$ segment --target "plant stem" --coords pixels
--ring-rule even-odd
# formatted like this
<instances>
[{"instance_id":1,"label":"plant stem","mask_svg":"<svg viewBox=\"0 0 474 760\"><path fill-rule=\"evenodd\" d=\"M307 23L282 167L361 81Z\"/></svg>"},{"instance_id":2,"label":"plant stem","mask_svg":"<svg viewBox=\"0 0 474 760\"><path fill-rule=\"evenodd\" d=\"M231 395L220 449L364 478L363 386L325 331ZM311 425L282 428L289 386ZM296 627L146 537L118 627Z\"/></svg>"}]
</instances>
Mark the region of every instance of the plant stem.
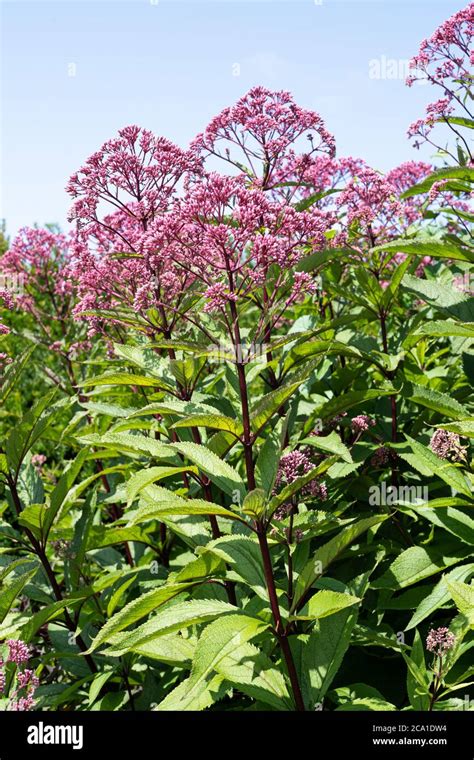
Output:
<instances>
[{"instance_id":1,"label":"plant stem","mask_svg":"<svg viewBox=\"0 0 474 760\"><path fill-rule=\"evenodd\" d=\"M396 395L390 396L391 414L391 439L392 443L397 443L397 431L398 427L397 408ZM402 536L407 546L413 546L414 543L396 514L392 514L392 521ZM381 327L383 351L388 355L388 345L386 321L386 311L380 310L380 323ZM391 485L398 489L399 480L397 468L392 465L391 470ZM391 371L386 373L392 381L395 376L395 371Z\"/></svg>"},{"instance_id":2,"label":"plant stem","mask_svg":"<svg viewBox=\"0 0 474 760\"><path fill-rule=\"evenodd\" d=\"M272 564L266 533L266 525L258 522L257 527L258 539L262 558L267 589L277 637L286 663L297 711L306 711L291 650L286 633L283 629ZM243 432L243 441L245 456L246 471L249 491L254 490L256 486L252 447L253 439L251 428L247 386L244 366L241 355L241 338L237 311L235 303L231 300L230 305L234 331L234 342L236 350L236 364L238 376L242 412Z\"/></svg>"},{"instance_id":3,"label":"plant stem","mask_svg":"<svg viewBox=\"0 0 474 760\"><path fill-rule=\"evenodd\" d=\"M63 598L62 592L44 548L34 535L28 528L24 528L26 534L32 546L42 565L50 583L55 597L57 601L62 602ZM22 508L15 481L9 478L8 483L17 514L21 514ZM68 608L64 608L64 617L67 627L71 633L75 634L76 627L67 609ZM92 673L97 673L97 667L94 661L90 655L86 654L85 659ZM82 652L85 653L88 648L81 636L77 634L74 638Z\"/></svg>"}]
</instances>

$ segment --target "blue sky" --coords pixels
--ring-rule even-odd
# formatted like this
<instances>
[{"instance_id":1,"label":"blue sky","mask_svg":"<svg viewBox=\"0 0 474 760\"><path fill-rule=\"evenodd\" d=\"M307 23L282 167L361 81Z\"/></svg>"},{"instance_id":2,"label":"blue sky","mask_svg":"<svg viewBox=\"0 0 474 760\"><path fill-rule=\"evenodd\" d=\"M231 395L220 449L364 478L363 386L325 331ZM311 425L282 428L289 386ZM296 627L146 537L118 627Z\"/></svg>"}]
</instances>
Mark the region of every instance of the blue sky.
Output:
<instances>
[{"instance_id":1,"label":"blue sky","mask_svg":"<svg viewBox=\"0 0 474 760\"><path fill-rule=\"evenodd\" d=\"M403 81L403 63L417 51L420 41L466 3L447 0L322 0L322 4L313 0L55 0L51 1L0 0L1 26L1 181L0 218L6 218L8 232L13 235L20 226L58 222L65 228L70 200L63 189L71 173L120 128L134 122L185 146L224 107L231 104L254 84L291 91L299 105L319 111L336 139L338 154L360 156L377 169L387 170L405 160L430 157L413 149L406 137L407 125L422 115L425 103L434 98L430 87L407 88ZM374 60L394 78L373 78Z\"/></svg>"}]
</instances>

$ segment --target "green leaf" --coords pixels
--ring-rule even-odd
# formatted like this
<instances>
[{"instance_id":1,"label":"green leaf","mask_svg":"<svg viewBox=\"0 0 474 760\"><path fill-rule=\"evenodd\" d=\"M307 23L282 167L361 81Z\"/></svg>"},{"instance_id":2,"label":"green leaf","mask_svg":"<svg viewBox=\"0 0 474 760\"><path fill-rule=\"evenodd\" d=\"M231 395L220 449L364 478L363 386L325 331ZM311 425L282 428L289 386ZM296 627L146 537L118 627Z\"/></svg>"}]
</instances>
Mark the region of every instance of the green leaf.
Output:
<instances>
[{"instance_id":1,"label":"green leaf","mask_svg":"<svg viewBox=\"0 0 474 760\"><path fill-rule=\"evenodd\" d=\"M160 402L153 402L132 412L129 416L130 419L150 415L174 416L198 414L199 415L212 415L216 413L216 409L212 406L204 403L192 401L185 401L177 399L173 399Z\"/></svg>"},{"instance_id":2,"label":"green leaf","mask_svg":"<svg viewBox=\"0 0 474 760\"><path fill-rule=\"evenodd\" d=\"M352 607L320 620L317 624L314 633L300 635L289 639L294 658L305 703L309 709L313 709L322 702L343 661L344 656L348 649L354 627L357 620L358 612L357 608Z\"/></svg>"},{"instance_id":3,"label":"green leaf","mask_svg":"<svg viewBox=\"0 0 474 760\"><path fill-rule=\"evenodd\" d=\"M336 711L393 711L397 710L395 705L386 701L386 700L375 698L364 697L362 698L355 698L350 702L348 702L336 708Z\"/></svg>"},{"instance_id":4,"label":"green leaf","mask_svg":"<svg viewBox=\"0 0 474 760\"><path fill-rule=\"evenodd\" d=\"M1 405L3 406L11 392L17 387L21 376L26 366L28 366L30 357L35 349L35 345L28 348L16 357L14 361L3 370L2 375L2 381L0 390L1 398Z\"/></svg>"},{"instance_id":5,"label":"green leaf","mask_svg":"<svg viewBox=\"0 0 474 760\"><path fill-rule=\"evenodd\" d=\"M312 597L299 614L291 617L290 620L314 620L329 616L338 612L361 601L358 597L347 594L329 590L323 590L318 592Z\"/></svg>"},{"instance_id":6,"label":"green leaf","mask_svg":"<svg viewBox=\"0 0 474 760\"><path fill-rule=\"evenodd\" d=\"M215 621L206 627L198 642L190 677L168 695L158 706L157 710L200 710L209 704L207 699L203 701L202 694L206 692L212 682L213 674L223 660L241 646L267 629L268 625L262 621L243 615L227 615L224 619Z\"/></svg>"},{"instance_id":7,"label":"green leaf","mask_svg":"<svg viewBox=\"0 0 474 760\"><path fill-rule=\"evenodd\" d=\"M38 569L36 566L35 568L19 576L7 585L3 585L0 597L0 624L4 620L16 599L21 593L28 582L34 577Z\"/></svg>"},{"instance_id":8,"label":"green leaf","mask_svg":"<svg viewBox=\"0 0 474 760\"><path fill-rule=\"evenodd\" d=\"M468 296L463 293L453 285L447 284L441 284L435 280L430 280L419 278L406 274L403 280L403 286L407 290L428 303L434 308L449 316L464 322L470 322L474 321L474 298Z\"/></svg>"},{"instance_id":9,"label":"green leaf","mask_svg":"<svg viewBox=\"0 0 474 760\"><path fill-rule=\"evenodd\" d=\"M265 513L267 502L267 496L265 490L261 489L254 489L247 494L244 500L242 507L243 513L250 516L254 519L258 519L264 515Z\"/></svg>"},{"instance_id":10,"label":"green leaf","mask_svg":"<svg viewBox=\"0 0 474 760\"><path fill-rule=\"evenodd\" d=\"M298 445L308 445L329 452L338 456L346 462L352 464L353 462L351 454L349 450L342 442L339 435L333 430L329 435L323 436L313 436L300 440Z\"/></svg>"},{"instance_id":11,"label":"green leaf","mask_svg":"<svg viewBox=\"0 0 474 760\"><path fill-rule=\"evenodd\" d=\"M229 689L225 681L224 677L219 674L202 678L194 687L190 698L188 692L192 684L189 677L180 683L155 709L158 711L180 711L191 710L195 712L204 710L224 698Z\"/></svg>"},{"instance_id":12,"label":"green leaf","mask_svg":"<svg viewBox=\"0 0 474 760\"><path fill-rule=\"evenodd\" d=\"M415 710L425 711L429 709L430 698L428 693L429 683L429 679L426 668L423 644L419 632L416 631L413 644L410 655L403 653L402 654L408 667L407 676L407 691L411 707Z\"/></svg>"},{"instance_id":13,"label":"green leaf","mask_svg":"<svg viewBox=\"0 0 474 760\"><path fill-rule=\"evenodd\" d=\"M451 553L453 547L446 547L444 552L434 548L427 548L419 546L414 546L403 551L392 563L383 575L371 583L372 588L390 588L394 589L405 588L433 575L462 560L470 553L466 546L466 551L455 551Z\"/></svg>"},{"instance_id":14,"label":"green leaf","mask_svg":"<svg viewBox=\"0 0 474 760\"><path fill-rule=\"evenodd\" d=\"M469 182L474 179L474 171L471 167L454 166L450 167L444 167L435 171L419 183L413 186L403 193L402 198L407 198L419 194L429 192L434 183L443 180L460 179L464 181Z\"/></svg>"},{"instance_id":15,"label":"green leaf","mask_svg":"<svg viewBox=\"0 0 474 760\"><path fill-rule=\"evenodd\" d=\"M141 656L162 662L173 667L190 668L195 650L195 645L190 639L186 639L179 633L168 634L134 647L131 651Z\"/></svg>"},{"instance_id":16,"label":"green leaf","mask_svg":"<svg viewBox=\"0 0 474 760\"><path fill-rule=\"evenodd\" d=\"M173 448L198 466L200 470L207 474L214 483L229 495L233 497L236 492L243 495L245 489L244 484L240 476L235 469L211 451L205 446L199 444L188 442L172 443Z\"/></svg>"},{"instance_id":17,"label":"green leaf","mask_svg":"<svg viewBox=\"0 0 474 760\"><path fill-rule=\"evenodd\" d=\"M210 621L228 614L236 612L236 607L220 600L208 599L193 599L174 603L159 611L143 624L133 631L119 633L107 636L109 646L104 653L109 656L121 656L132 649L138 647L162 635L187 628L191 626Z\"/></svg>"},{"instance_id":18,"label":"green leaf","mask_svg":"<svg viewBox=\"0 0 474 760\"><path fill-rule=\"evenodd\" d=\"M98 386L127 386L150 387L156 390L165 390L172 394L176 392L175 388L171 385L167 383L161 378L154 378L142 375L125 372L109 372L104 374L89 378L77 384L81 387Z\"/></svg>"},{"instance_id":19,"label":"green leaf","mask_svg":"<svg viewBox=\"0 0 474 760\"><path fill-rule=\"evenodd\" d=\"M89 705L91 705L95 702L99 695L103 687L107 682L114 674L113 670L109 670L98 674L94 677L90 686L88 698Z\"/></svg>"},{"instance_id":20,"label":"green leaf","mask_svg":"<svg viewBox=\"0 0 474 760\"><path fill-rule=\"evenodd\" d=\"M126 528L113 526L99 525L97 526L92 526L89 532L86 551L88 552L93 550L128 542L138 542L152 545L152 539L145 534L140 529L127 527Z\"/></svg>"},{"instance_id":21,"label":"green leaf","mask_svg":"<svg viewBox=\"0 0 474 760\"><path fill-rule=\"evenodd\" d=\"M52 405L52 401L56 394L56 389L45 394L22 418L19 423L14 426L5 444L5 451L8 463L14 473L18 474L21 465L27 453L47 428L60 408L64 406L67 401L61 401L56 404Z\"/></svg>"},{"instance_id":22,"label":"green leaf","mask_svg":"<svg viewBox=\"0 0 474 760\"><path fill-rule=\"evenodd\" d=\"M461 419L466 417L470 413L464 406L447 394L422 386L413 383L408 385L404 389L404 393L411 401L434 411L438 412L444 416L450 417L454 419Z\"/></svg>"},{"instance_id":23,"label":"green leaf","mask_svg":"<svg viewBox=\"0 0 474 760\"><path fill-rule=\"evenodd\" d=\"M283 675L274 665L270 659L254 645L249 642L238 647L215 665L215 670L226 679L226 681L251 698L268 705L275 710L286 711L294 709Z\"/></svg>"},{"instance_id":24,"label":"green leaf","mask_svg":"<svg viewBox=\"0 0 474 760\"><path fill-rule=\"evenodd\" d=\"M63 611L67 608L73 609L75 605L81 604L82 600L93 594L95 592L90 586L76 593L74 597L55 602L42 608L32 615L26 624L21 630L21 639L27 643L31 642L38 631L42 626L62 615Z\"/></svg>"},{"instance_id":25,"label":"green leaf","mask_svg":"<svg viewBox=\"0 0 474 760\"><path fill-rule=\"evenodd\" d=\"M54 522L56 516L70 493L72 487L83 465L87 455L87 449L83 449L73 461L68 463L63 463L63 472L57 484L54 488L51 494L49 506L44 517L44 525L45 537L47 537L50 529Z\"/></svg>"},{"instance_id":26,"label":"green leaf","mask_svg":"<svg viewBox=\"0 0 474 760\"><path fill-rule=\"evenodd\" d=\"M416 335L427 335L433 337L453 337L470 338L474 339L474 324L467 322L468 323L457 322L449 320L443 321L432 320L424 323L418 326L416 330L411 334Z\"/></svg>"},{"instance_id":27,"label":"green leaf","mask_svg":"<svg viewBox=\"0 0 474 760\"><path fill-rule=\"evenodd\" d=\"M280 437L277 431L273 430L266 437L257 457L255 468L255 474L257 482L265 491L269 496L273 489L278 469L281 453Z\"/></svg>"},{"instance_id":28,"label":"green leaf","mask_svg":"<svg viewBox=\"0 0 474 760\"><path fill-rule=\"evenodd\" d=\"M136 579L135 575L131 575L129 578L125 578L124 582L118 585L117 589L112 593L108 602L106 611L107 613L107 617L110 618L114 613L116 609L120 603L125 593L130 586L134 583Z\"/></svg>"},{"instance_id":29,"label":"green leaf","mask_svg":"<svg viewBox=\"0 0 474 760\"><path fill-rule=\"evenodd\" d=\"M299 576L295 588L295 593L294 600L291 611L297 608L298 603L312 586L316 579L326 572L331 563L338 558L343 551L357 538L370 528L382 522L387 519L387 515L374 515L376 516L362 519L346 527L337 535L321 547L317 549L313 557L305 566Z\"/></svg>"},{"instance_id":30,"label":"green leaf","mask_svg":"<svg viewBox=\"0 0 474 760\"><path fill-rule=\"evenodd\" d=\"M252 431L257 435L276 412L286 403L305 380L307 376L303 376L292 382L281 386L265 395L254 407L251 411L250 418Z\"/></svg>"},{"instance_id":31,"label":"green leaf","mask_svg":"<svg viewBox=\"0 0 474 760\"><path fill-rule=\"evenodd\" d=\"M150 503L145 504L139 508L130 521L131 526L150 520L155 519L159 520L165 516L174 515L218 515L230 519L245 522L241 516L217 504L201 499L183 499L177 500L173 498L173 494L170 491L170 498L169 502L154 503L152 497L150 497ZM148 498L145 488L144 495L145 502Z\"/></svg>"},{"instance_id":32,"label":"green leaf","mask_svg":"<svg viewBox=\"0 0 474 760\"><path fill-rule=\"evenodd\" d=\"M127 482L126 487L128 506L130 506L138 494L149 485L165 478L188 471L193 472L197 474L198 471L196 467L170 467L156 466L141 470L133 474Z\"/></svg>"},{"instance_id":33,"label":"green leaf","mask_svg":"<svg viewBox=\"0 0 474 760\"><path fill-rule=\"evenodd\" d=\"M451 596L449 591L448 584L453 581L463 581L470 577L474 572L474 563L468 564L457 567L448 573L443 575L430 594L424 598L418 606L409 622L405 628L406 631L416 627L424 620L431 615L438 609L450 601Z\"/></svg>"},{"instance_id":34,"label":"green leaf","mask_svg":"<svg viewBox=\"0 0 474 760\"><path fill-rule=\"evenodd\" d=\"M329 262L341 260L350 260L361 255L359 252L348 248L331 248L324 250L315 252L303 258L296 264L296 271L310 272L317 268L322 266Z\"/></svg>"},{"instance_id":35,"label":"green leaf","mask_svg":"<svg viewBox=\"0 0 474 760\"><path fill-rule=\"evenodd\" d=\"M118 453L132 453L142 455L144 454L161 459L172 459L176 456L171 444L164 444L150 437L138 434L121 433L91 434L79 437L79 441L87 445L100 446L117 450Z\"/></svg>"},{"instance_id":36,"label":"green leaf","mask_svg":"<svg viewBox=\"0 0 474 760\"><path fill-rule=\"evenodd\" d=\"M227 576L249 585L258 596L268 602L268 596L261 554L257 541L251 537L241 536L224 536L211 542L206 549L230 565L233 573Z\"/></svg>"},{"instance_id":37,"label":"green leaf","mask_svg":"<svg viewBox=\"0 0 474 760\"><path fill-rule=\"evenodd\" d=\"M446 582L450 594L459 611L468 619L471 628L474 628L474 586L455 580L450 580Z\"/></svg>"},{"instance_id":38,"label":"green leaf","mask_svg":"<svg viewBox=\"0 0 474 760\"><path fill-rule=\"evenodd\" d=\"M220 557L205 549L198 558L190 562L177 573L173 578L173 582L180 582L205 578L218 572L225 566Z\"/></svg>"},{"instance_id":39,"label":"green leaf","mask_svg":"<svg viewBox=\"0 0 474 760\"><path fill-rule=\"evenodd\" d=\"M394 387L385 387L377 389L371 389L364 391L351 391L335 397L320 407L317 413L323 420L335 417L342 412L363 403L368 400L377 399L382 396L395 395L399 392Z\"/></svg>"},{"instance_id":40,"label":"green leaf","mask_svg":"<svg viewBox=\"0 0 474 760\"><path fill-rule=\"evenodd\" d=\"M469 497L471 496L471 491L462 472L449 462L440 458L427 447L405 434L405 436L416 458L411 460L411 464L416 466L417 461L425 472L429 471L431 475L435 475L441 479L456 490Z\"/></svg>"},{"instance_id":41,"label":"green leaf","mask_svg":"<svg viewBox=\"0 0 474 760\"><path fill-rule=\"evenodd\" d=\"M133 600L112 617L107 622L101 629L95 638L88 652L92 652L111 637L117 634L135 623L177 595L185 592L195 584L190 582L163 586L148 592Z\"/></svg>"},{"instance_id":42,"label":"green leaf","mask_svg":"<svg viewBox=\"0 0 474 760\"><path fill-rule=\"evenodd\" d=\"M231 433L238 439L242 432L242 425L236 420L223 415L213 414L193 414L173 424L172 428L202 427L227 431Z\"/></svg>"},{"instance_id":43,"label":"green leaf","mask_svg":"<svg viewBox=\"0 0 474 760\"><path fill-rule=\"evenodd\" d=\"M410 509L435 525L446 530L470 545L474 545L474 520L470 517L459 510L449 507L445 509L432 509L425 507L421 507L410 505Z\"/></svg>"},{"instance_id":44,"label":"green leaf","mask_svg":"<svg viewBox=\"0 0 474 760\"><path fill-rule=\"evenodd\" d=\"M450 240L441 241L428 238L415 238L413 239L400 239L374 247L372 252L393 251L396 253L403 253L420 256L429 256L434 258L451 259L472 262L474 261L474 254L467 247L463 247Z\"/></svg>"}]
</instances>

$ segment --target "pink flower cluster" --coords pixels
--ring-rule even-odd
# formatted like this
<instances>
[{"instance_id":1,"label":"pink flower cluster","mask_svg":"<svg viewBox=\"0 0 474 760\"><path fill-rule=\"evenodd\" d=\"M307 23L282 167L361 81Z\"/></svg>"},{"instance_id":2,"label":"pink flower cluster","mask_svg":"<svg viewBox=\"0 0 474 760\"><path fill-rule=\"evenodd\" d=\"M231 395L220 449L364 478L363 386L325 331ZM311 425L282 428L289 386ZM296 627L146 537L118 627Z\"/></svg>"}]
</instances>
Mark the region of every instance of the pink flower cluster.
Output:
<instances>
[{"instance_id":1,"label":"pink flower cluster","mask_svg":"<svg viewBox=\"0 0 474 760\"><path fill-rule=\"evenodd\" d=\"M474 3L470 3L467 7L459 11L440 25L431 37L422 42L418 53L410 62L411 72L406 82L410 86L416 81L423 80L441 88L443 97L428 105L426 111L426 116L410 126L408 133L410 137L416 136L431 143L429 135L436 122L445 120L458 109L458 114L472 119L469 96L472 77L472 66L474 62L474 52L472 46L472 39L474 35ZM417 148L420 142L415 142Z\"/></svg>"},{"instance_id":2,"label":"pink flower cluster","mask_svg":"<svg viewBox=\"0 0 474 760\"><path fill-rule=\"evenodd\" d=\"M282 456L279 463L275 484L275 488L277 489L293 482L298 478L309 472L314 466L306 454L300 451L295 450ZM302 494L308 495L321 500L327 500L327 489L325 484L313 480L306 484L302 489Z\"/></svg>"},{"instance_id":3,"label":"pink flower cluster","mask_svg":"<svg viewBox=\"0 0 474 760\"><path fill-rule=\"evenodd\" d=\"M34 695L39 684L39 680L35 673L32 669L22 667L29 661L31 654L28 646L24 641L11 639L6 642L9 650L6 661L0 658L0 693L4 693L6 686L6 676L4 668L9 663L16 665L15 676L15 681L10 691L7 709L11 711L27 711L32 709L35 705Z\"/></svg>"},{"instance_id":4,"label":"pink flower cluster","mask_svg":"<svg viewBox=\"0 0 474 760\"><path fill-rule=\"evenodd\" d=\"M165 138L156 136L148 130L132 125L121 129L117 137L108 141L86 161L85 165L71 177L66 190L76 199L70 213L70 219L77 219L80 227L98 224L106 230L116 232L127 246L133 246L134 238L141 232L146 231L148 223L167 208L184 173L198 167L190 153L182 150ZM124 214L130 222L128 229L119 229L102 220L99 206L103 203Z\"/></svg>"},{"instance_id":5,"label":"pink flower cluster","mask_svg":"<svg viewBox=\"0 0 474 760\"><path fill-rule=\"evenodd\" d=\"M306 138L306 149L303 153L304 160L319 152L332 157L335 153L335 138L328 132L320 115L315 112L303 109L295 103L290 93L282 91L274 92L259 86L253 88L234 105L225 109L212 120L204 132L196 137L190 148L202 160L209 156L217 156L232 165L263 190L267 190L284 181L289 179L293 169L292 162L299 139Z\"/></svg>"},{"instance_id":6,"label":"pink flower cluster","mask_svg":"<svg viewBox=\"0 0 474 760\"><path fill-rule=\"evenodd\" d=\"M301 256L333 246L349 245L363 256L369 247L392 239L422 219L423 195L400 200L401 192L430 173L430 165L410 161L383 176L366 165L361 159L335 157L334 141L317 113L300 108L288 93L254 87L233 106L224 109L194 141L187 152L137 126L126 127L91 156L70 181L67 189L75 199L71 214L79 226L66 272L79 297L73 315L89 322L91 334L112 327L117 339L122 325L128 325L138 315L143 331L151 336L159 330L168 336L196 302L204 312L231 312L239 302L251 297L256 288L268 285L262 310L277 313L279 302L284 309L317 291L310 275L293 271ZM206 169L208 157L218 158L231 167L231 176Z\"/></svg>"},{"instance_id":7,"label":"pink flower cluster","mask_svg":"<svg viewBox=\"0 0 474 760\"><path fill-rule=\"evenodd\" d=\"M453 461L463 461L465 458L465 454L466 448L461 445L460 438L458 434L442 429L437 429L431 438L430 443L430 449L442 459L450 459Z\"/></svg>"},{"instance_id":8,"label":"pink flower cluster","mask_svg":"<svg viewBox=\"0 0 474 760\"><path fill-rule=\"evenodd\" d=\"M72 283L66 275L67 267L71 259L71 248L73 241L73 236L38 228L22 228L14 239L10 247L3 255L0 260L0 273L4 276L10 277L16 281L18 292L15 299L24 309L36 313L35 307L38 294L43 294L56 300L59 309L67 309L68 299L72 292Z\"/></svg>"},{"instance_id":9,"label":"pink flower cluster","mask_svg":"<svg viewBox=\"0 0 474 760\"><path fill-rule=\"evenodd\" d=\"M352 430L356 433L361 433L367 431L370 426L375 426L375 421L366 415L359 415L351 419L351 426Z\"/></svg>"},{"instance_id":10,"label":"pink flower cluster","mask_svg":"<svg viewBox=\"0 0 474 760\"><path fill-rule=\"evenodd\" d=\"M8 652L7 662L12 662L17 664L21 664L25 663L29 660L30 656L30 650L27 644L20 640L15 640L11 639L6 641L9 648L9 654Z\"/></svg>"},{"instance_id":11,"label":"pink flower cluster","mask_svg":"<svg viewBox=\"0 0 474 760\"><path fill-rule=\"evenodd\" d=\"M124 306L138 313L148 323L147 312L151 307L166 315L168 333L185 296L192 292L204 297L204 310L222 309L264 281L272 264L286 272L296 263L304 247L314 251L327 244L325 234L335 222L335 216L315 208L304 214L266 192L280 177L282 166L296 155L296 144L301 137L310 135L308 156L320 151L332 156L335 144L318 114L298 107L288 93L256 88L213 119L208 128L194 140L189 151L181 150L169 142L135 126L121 129L117 138L107 141L71 179L67 189L75 199L70 218L77 220L78 234L69 275L77 285L80 299L74 314L88 318L94 331L101 329L103 319L120 324ZM216 154L238 167L238 175L226 176L204 170L207 155ZM307 277L298 274L291 289L290 302L312 290ZM235 157L231 157L229 145L244 152L247 162L246 169ZM222 140L228 147L220 150ZM149 329L157 326L154 318Z\"/></svg>"},{"instance_id":12,"label":"pink flower cluster","mask_svg":"<svg viewBox=\"0 0 474 760\"><path fill-rule=\"evenodd\" d=\"M41 454L34 454L31 458L31 464L39 471L41 471L42 467L46 462L47 461L47 457L45 455Z\"/></svg>"},{"instance_id":13,"label":"pink flower cluster","mask_svg":"<svg viewBox=\"0 0 474 760\"><path fill-rule=\"evenodd\" d=\"M444 655L453 648L456 641L456 636L445 627L440 627L437 629L431 629L428 634L426 641L426 646L429 651L440 657Z\"/></svg>"}]
</instances>

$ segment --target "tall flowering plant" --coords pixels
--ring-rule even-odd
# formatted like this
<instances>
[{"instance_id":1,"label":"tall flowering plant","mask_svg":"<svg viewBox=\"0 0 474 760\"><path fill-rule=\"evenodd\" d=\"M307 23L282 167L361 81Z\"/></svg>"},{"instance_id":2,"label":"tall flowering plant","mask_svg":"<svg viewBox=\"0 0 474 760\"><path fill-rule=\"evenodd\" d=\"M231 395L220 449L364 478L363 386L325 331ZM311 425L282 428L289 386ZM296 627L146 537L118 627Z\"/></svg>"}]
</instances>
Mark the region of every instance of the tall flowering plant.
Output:
<instances>
[{"instance_id":1,"label":"tall flowering plant","mask_svg":"<svg viewBox=\"0 0 474 760\"><path fill-rule=\"evenodd\" d=\"M85 335L84 356L67 357L75 374L70 387L48 391L23 415L9 407L0 454L0 545L16 555L0 561L0 639L8 643L0 667L0 686L13 705L89 709L290 711L367 709L443 710L464 708L458 692L472 687L467 657L472 645L472 478L469 441L472 436L472 312L469 297L453 285L453 275L470 273L468 196L470 164L464 153L454 168L409 161L383 175L358 158L336 156L334 140L318 114L297 105L290 94L256 87L214 118L186 151L136 126L127 127L100 148L69 181L75 233L24 230L2 259L5 272L20 272L26 281L21 308L42 325L45 308L52 316L46 327L68 352L72 334ZM469 7L435 33L438 55L452 55L445 40L464 45L471 12ZM459 97L459 78L469 86L463 63L435 75ZM34 643L43 668L41 686L24 659ZM416 66L428 72L433 42L428 42ZM40 446L48 437L55 441L55 454L46 458ZM432 206L441 171L448 184Z\"/></svg>"}]
</instances>

